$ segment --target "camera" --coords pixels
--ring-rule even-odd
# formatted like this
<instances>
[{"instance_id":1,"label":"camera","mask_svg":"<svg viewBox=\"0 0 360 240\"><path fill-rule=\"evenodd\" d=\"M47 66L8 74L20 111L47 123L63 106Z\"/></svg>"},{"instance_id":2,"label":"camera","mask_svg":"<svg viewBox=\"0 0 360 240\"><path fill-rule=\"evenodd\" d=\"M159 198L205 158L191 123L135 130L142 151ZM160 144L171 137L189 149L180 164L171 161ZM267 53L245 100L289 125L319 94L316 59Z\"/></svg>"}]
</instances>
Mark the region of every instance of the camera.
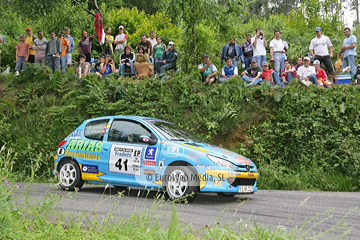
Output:
<instances>
[{"instance_id":1,"label":"camera","mask_svg":"<svg viewBox=\"0 0 360 240\"><path fill-rule=\"evenodd\" d=\"M258 35L263 36L263 32L259 32L261 33Z\"/></svg>"}]
</instances>

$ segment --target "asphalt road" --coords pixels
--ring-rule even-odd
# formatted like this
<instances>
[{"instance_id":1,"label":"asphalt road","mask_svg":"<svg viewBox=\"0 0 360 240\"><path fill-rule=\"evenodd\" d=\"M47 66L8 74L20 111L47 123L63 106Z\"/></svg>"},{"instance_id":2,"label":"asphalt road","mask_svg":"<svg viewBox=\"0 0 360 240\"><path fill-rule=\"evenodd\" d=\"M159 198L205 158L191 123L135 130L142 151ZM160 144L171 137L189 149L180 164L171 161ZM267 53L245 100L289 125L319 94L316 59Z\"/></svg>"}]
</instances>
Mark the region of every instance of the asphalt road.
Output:
<instances>
[{"instance_id":1,"label":"asphalt road","mask_svg":"<svg viewBox=\"0 0 360 240\"><path fill-rule=\"evenodd\" d=\"M211 227L217 224L221 226L229 225L234 228L245 229L255 223L267 229L274 231L285 230L296 234L295 236L303 236L307 238L315 237L319 239L360 239L360 193L334 192L275 191L271 190L260 190L251 195L232 197L222 197L215 194L199 194L193 203L185 204L176 204L179 218L184 225L192 224L193 229L198 230L207 227ZM15 192L15 202L23 205L25 192L35 203L50 194L61 195L61 200L58 204L59 209L73 214L84 213L94 215L98 218L106 217L107 213L112 212L115 218L128 219L134 212L139 214L146 213L167 225L171 216L172 204L155 198L157 193L132 189L126 190L121 198L112 186L105 189L105 185L86 185L78 192L66 192L44 183L33 184L29 186L23 183L16 183L24 186Z\"/></svg>"}]
</instances>

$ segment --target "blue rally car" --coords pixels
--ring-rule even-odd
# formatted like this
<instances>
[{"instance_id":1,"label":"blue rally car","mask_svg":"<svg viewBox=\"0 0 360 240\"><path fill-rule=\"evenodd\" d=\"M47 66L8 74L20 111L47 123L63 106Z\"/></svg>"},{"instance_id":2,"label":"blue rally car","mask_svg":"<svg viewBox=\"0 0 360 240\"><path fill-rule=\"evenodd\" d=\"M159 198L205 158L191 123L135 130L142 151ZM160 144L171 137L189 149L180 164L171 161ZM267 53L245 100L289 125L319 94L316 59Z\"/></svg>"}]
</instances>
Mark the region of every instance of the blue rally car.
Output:
<instances>
[{"instance_id":1,"label":"blue rally car","mask_svg":"<svg viewBox=\"0 0 360 240\"><path fill-rule=\"evenodd\" d=\"M65 190L72 190L83 187L84 181L99 184L110 184L116 187L127 187L157 190L164 190L167 196L173 200L193 200L199 192L215 192L223 196L233 196L237 194L253 194L257 189L258 170L253 162L244 156L222 148L202 142L175 124L158 119L135 116L109 116L86 120L59 144L56 156L54 158L54 169L53 173L58 175L60 186Z\"/></svg>"}]
</instances>

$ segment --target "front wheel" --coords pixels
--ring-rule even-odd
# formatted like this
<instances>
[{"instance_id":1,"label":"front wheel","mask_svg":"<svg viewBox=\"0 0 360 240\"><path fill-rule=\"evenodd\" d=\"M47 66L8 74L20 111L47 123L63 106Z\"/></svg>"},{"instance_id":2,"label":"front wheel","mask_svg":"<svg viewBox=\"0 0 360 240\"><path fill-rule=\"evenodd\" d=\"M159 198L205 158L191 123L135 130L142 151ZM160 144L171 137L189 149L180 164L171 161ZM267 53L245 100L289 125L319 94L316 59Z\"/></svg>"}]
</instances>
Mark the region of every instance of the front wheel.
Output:
<instances>
[{"instance_id":1,"label":"front wheel","mask_svg":"<svg viewBox=\"0 0 360 240\"><path fill-rule=\"evenodd\" d=\"M165 179L166 194L169 199L173 200L177 200L183 202L189 202L195 199L198 193L199 189L199 184L196 178L196 170L189 166L169 166L164 177Z\"/></svg>"},{"instance_id":2,"label":"front wheel","mask_svg":"<svg viewBox=\"0 0 360 240\"><path fill-rule=\"evenodd\" d=\"M81 172L79 166L77 162L73 160L67 159L61 163L61 165L59 168L59 174L58 176L59 180L59 184L61 188L67 191L72 191L76 189L76 188L80 189L83 186L84 182L81 177Z\"/></svg>"}]
</instances>

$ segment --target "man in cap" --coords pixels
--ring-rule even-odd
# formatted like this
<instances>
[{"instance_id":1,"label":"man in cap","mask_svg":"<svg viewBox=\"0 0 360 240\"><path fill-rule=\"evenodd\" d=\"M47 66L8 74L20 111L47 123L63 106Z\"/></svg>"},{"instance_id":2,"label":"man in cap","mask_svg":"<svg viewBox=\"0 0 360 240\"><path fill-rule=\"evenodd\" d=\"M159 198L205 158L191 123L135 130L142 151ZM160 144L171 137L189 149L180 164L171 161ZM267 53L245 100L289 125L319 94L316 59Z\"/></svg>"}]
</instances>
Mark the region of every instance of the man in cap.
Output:
<instances>
[{"instance_id":1,"label":"man in cap","mask_svg":"<svg viewBox=\"0 0 360 240\"><path fill-rule=\"evenodd\" d=\"M356 50L356 46L357 38L353 35L351 33L350 27L349 29L348 27L344 29L344 34L346 37L346 38L343 43L343 46L341 47L341 51L344 52L343 66L343 70L344 69L349 66L350 66L352 75L355 75L357 71L357 69L355 65Z\"/></svg>"},{"instance_id":2,"label":"man in cap","mask_svg":"<svg viewBox=\"0 0 360 240\"><path fill-rule=\"evenodd\" d=\"M257 59L255 58L253 58L251 62L251 67L245 70L242 74L242 79L250 85L254 85L259 83L262 82L261 73L262 75L262 70L258 65Z\"/></svg>"},{"instance_id":3,"label":"man in cap","mask_svg":"<svg viewBox=\"0 0 360 240\"><path fill-rule=\"evenodd\" d=\"M35 63L35 59L36 49L35 51L32 47L34 43L34 41L36 38L37 37L32 34L32 29L31 27L27 27L26 30L27 37L25 42L29 43L30 46L28 62L31 63Z\"/></svg>"},{"instance_id":4,"label":"man in cap","mask_svg":"<svg viewBox=\"0 0 360 240\"><path fill-rule=\"evenodd\" d=\"M164 52L162 56L162 61L156 62L155 65L155 71L160 74L160 77L163 77L166 70L175 69L176 69L176 63L178 56L178 54L174 47L174 42L172 41L170 41L168 45L167 51Z\"/></svg>"},{"instance_id":5,"label":"man in cap","mask_svg":"<svg viewBox=\"0 0 360 240\"><path fill-rule=\"evenodd\" d=\"M262 66L262 73L261 78L262 76L263 81L269 82L271 87L273 85L275 84L284 87L287 85L281 81L278 73L269 67L268 63L266 62L264 62Z\"/></svg>"},{"instance_id":6,"label":"man in cap","mask_svg":"<svg viewBox=\"0 0 360 240\"><path fill-rule=\"evenodd\" d=\"M202 82L206 85L211 85L216 81L217 69L215 65L213 65L209 59L209 55L205 54L203 57L203 63L201 63L198 67L200 71Z\"/></svg>"},{"instance_id":7,"label":"man in cap","mask_svg":"<svg viewBox=\"0 0 360 240\"><path fill-rule=\"evenodd\" d=\"M119 33L115 38L114 45L116 46L115 49L116 52L120 53L124 52L124 47L125 49L127 38L128 40L128 35L124 33L124 26L120 25L118 29Z\"/></svg>"},{"instance_id":8,"label":"man in cap","mask_svg":"<svg viewBox=\"0 0 360 240\"><path fill-rule=\"evenodd\" d=\"M309 80L311 83L315 83L313 84L318 85L318 82L315 75L316 75L315 67L311 66L310 65L310 58L308 57L304 57L303 59L304 65L298 68L297 73L299 77L301 82L306 85L309 85Z\"/></svg>"},{"instance_id":9,"label":"man in cap","mask_svg":"<svg viewBox=\"0 0 360 240\"><path fill-rule=\"evenodd\" d=\"M334 71L331 59L333 56L333 46L329 38L329 37L326 36L322 34L322 30L320 26L315 28L316 37L311 40L309 50L311 55L314 59L315 60L319 60L320 64L323 63L325 66L329 74L331 75L335 72Z\"/></svg>"}]
</instances>

